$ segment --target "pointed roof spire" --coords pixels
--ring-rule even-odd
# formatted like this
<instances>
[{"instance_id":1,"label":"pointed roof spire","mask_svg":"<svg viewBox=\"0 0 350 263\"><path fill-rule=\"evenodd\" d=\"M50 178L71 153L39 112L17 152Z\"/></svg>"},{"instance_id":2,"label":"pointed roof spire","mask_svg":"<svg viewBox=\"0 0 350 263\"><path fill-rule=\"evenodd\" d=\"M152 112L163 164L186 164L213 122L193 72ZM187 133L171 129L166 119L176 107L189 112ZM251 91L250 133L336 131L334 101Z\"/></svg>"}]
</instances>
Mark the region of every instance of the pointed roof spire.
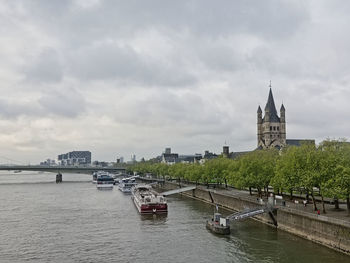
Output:
<instances>
[{"instance_id":1,"label":"pointed roof spire","mask_svg":"<svg viewBox=\"0 0 350 263\"><path fill-rule=\"evenodd\" d=\"M283 102L280 109L280 111L285 111L285 106L284 108Z\"/></svg>"},{"instance_id":2,"label":"pointed roof spire","mask_svg":"<svg viewBox=\"0 0 350 263\"><path fill-rule=\"evenodd\" d=\"M258 113L262 113L262 111L260 105L259 106L257 112Z\"/></svg>"},{"instance_id":3,"label":"pointed roof spire","mask_svg":"<svg viewBox=\"0 0 350 263\"><path fill-rule=\"evenodd\" d=\"M272 92L271 85L271 80L269 88L270 87L268 99L267 103L265 107L265 111L267 111L268 110L270 118L270 122L279 122L280 120L277 114L277 110L276 109Z\"/></svg>"}]
</instances>

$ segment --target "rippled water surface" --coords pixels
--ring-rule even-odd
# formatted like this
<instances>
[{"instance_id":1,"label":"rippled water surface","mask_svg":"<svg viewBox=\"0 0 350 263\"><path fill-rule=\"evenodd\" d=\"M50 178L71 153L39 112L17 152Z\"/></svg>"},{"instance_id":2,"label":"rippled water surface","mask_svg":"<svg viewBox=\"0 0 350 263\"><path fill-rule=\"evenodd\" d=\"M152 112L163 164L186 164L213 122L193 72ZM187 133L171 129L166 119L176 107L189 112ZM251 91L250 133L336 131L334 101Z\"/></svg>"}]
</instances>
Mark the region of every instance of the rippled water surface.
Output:
<instances>
[{"instance_id":1,"label":"rippled water surface","mask_svg":"<svg viewBox=\"0 0 350 263\"><path fill-rule=\"evenodd\" d=\"M55 174L49 173L24 172L15 174L11 172L0 172L0 262L350 262L350 258L326 248L251 220L237 223L233 226L231 235L226 237L214 235L206 230L204 221L212 215L213 207L204 203L177 195L168 198L169 212L167 216L140 216L128 195L123 194L116 188L111 191L98 191L95 185L90 183L90 176L81 174L63 174L63 184L54 184Z\"/></svg>"}]
</instances>

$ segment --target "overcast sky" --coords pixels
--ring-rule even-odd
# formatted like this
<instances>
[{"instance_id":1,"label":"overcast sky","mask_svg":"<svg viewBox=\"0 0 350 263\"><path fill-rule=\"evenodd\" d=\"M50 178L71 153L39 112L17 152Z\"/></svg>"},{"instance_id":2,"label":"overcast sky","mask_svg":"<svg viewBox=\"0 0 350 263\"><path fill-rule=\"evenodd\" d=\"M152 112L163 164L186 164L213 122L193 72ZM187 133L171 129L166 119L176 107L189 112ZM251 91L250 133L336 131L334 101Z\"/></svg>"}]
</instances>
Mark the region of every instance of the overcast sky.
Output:
<instances>
[{"instance_id":1,"label":"overcast sky","mask_svg":"<svg viewBox=\"0 0 350 263\"><path fill-rule=\"evenodd\" d=\"M287 139L299 138L314 139L319 142L327 138L349 138L350 88L350 15L350 1L296 1L203 0L165 1L67 0L45 1L1 1L0 7L0 163L6 162L7 158L29 163L37 163L47 158L56 158L58 154L74 150L91 150L93 160L112 161L121 156L128 160L131 154L148 159L161 154L165 147L171 147L174 152L185 154L202 153L206 150L221 153L225 140L231 151L253 150L256 146L256 112L259 104L263 108L267 101L270 79L277 109L284 103L286 109Z\"/></svg>"}]
</instances>

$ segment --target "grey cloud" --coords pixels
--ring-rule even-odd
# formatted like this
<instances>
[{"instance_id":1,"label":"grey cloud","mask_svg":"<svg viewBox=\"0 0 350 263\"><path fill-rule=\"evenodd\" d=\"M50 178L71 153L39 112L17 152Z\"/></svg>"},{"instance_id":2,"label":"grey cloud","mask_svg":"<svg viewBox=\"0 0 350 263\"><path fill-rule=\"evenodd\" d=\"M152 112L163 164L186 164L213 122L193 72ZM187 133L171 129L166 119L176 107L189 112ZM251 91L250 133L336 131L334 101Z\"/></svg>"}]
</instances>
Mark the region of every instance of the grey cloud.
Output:
<instances>
[{"instance_id":1,"label":"grey cloud","mask_svg":"<svg viewBox=\"0 0 350 263\"><path fill-rule=\"evenodd\" d=\"M56 51L50 48L45 48L40 54L32 59L29 59L26 63L23 70L26 76L26 81L31 81L37 83L53 83L60 82L63 78L63 66L60 58Z\"/></svg>"},{"instance_id":2,"label":"grey cloud","mask_svg":"<svg viewBox=\"0 0 350 263\"><path fill-rule=\"evenodd\" d=\"M200 45L195 52L197 53L198 57L205 65L205 67L209 68L210 70L221 71L231 72L232 73L238 70L242 69L243 63L244 62L241 55L239 55L236 51L234 46L223 45L219 43L215 43L210 42L210 43Z\"/></svg>"},{"instance_id":3,"label":"grey cloud","mask_svg":"<svg viewBox=\"0 0 350 263\"><path fill-rule=\"evenodd\" d=\"M6 119L12 119L22 115L29 115L31 116L40 115L40 109L36 104L31 102L25 103L16 102L12 101L9 101L2 99L0 101L0 116L1 116Z\"/></svg>"},{"instance_id":4,"label":"grey cloud","mask_svg":"<svg viewBox=\"0 0 350 263\"><path fill-rule=\"evenodd\" d=\"M231 125L230 118L227 113L218 108L216 104L212 103L193 93L186 93L181 95L165 90L152 93L149 96L141 98L137 96L131 98L125 99L126 103L119 106L124 111L118 111L115 118L117 122L152 127L157 127L162 129L166 129L170 128L177 131L182 136L191 136L209 134L222 134L227 126Z\"/></svg>"},{"instance_id":5,"label":"grey cloud","mask_svg":"<svg viewBox=\"0 0 350 263\"><path fill-rule=\"evenodd\" d=\"M56 115L70 118L74 118L82 114L86 111L86 103L84 98L79 92L72 88L70 89L66 89L62 91L47 91L38 101L43 111L47 114L52 114Z\"/></svg>"},{"instance_id":6,"label":"grey cloud","mask_svg":"<svg viewBox=\"0 0 350 263\"><path fill-rule=\"evenodd\" d=\"M253 34L269 41L281 38L290 38L309 18L308 8L300 2L288 1L223 1L215 2L207 0L203 1L132 1L127 2L121 1L104 1L92 8L80 9L71 1L57 1L52 5L46 1L23 2L29 14L36 19L38 25L50 34L59 35L62 41L71 55L65 58L66 73L85 80L118 79L124 83L141 85L178 86L186 86L195 84L197 77L191 73L194 61L203 61L208 69L232 71L249 67L249 63L244 63L244 55L234 52L235 45L227 46L215 43L218 37L226 37L236 34ZM173 43L184 41L180 48L173 51L172 56L163 57L161 53L156 57L136 52L128 45L120 45L101 42L106 39L116 43L120 40L126 41L131 40L138 33L152 29L158 32L169 39ZM27 72L29 78L36 80L59 81L62 79L62 67L57 60L43 58ZM200 42L209 36L214 40L210 45ZM188 63L181 64L179 57L186 60L186 56L190 56ZM188 34L194 38L186 40L179 37ZM192 53L186 52L190 47L194 48ZM195 37L200 40L194 42Z\"/></svg>"},{"instance_id":7,"label":"grey cloud","mask_svg":"<svg viewBox=\"0 0 350 263\"><path fill-rule=\"evenodd\" d=\"M170 61L159 60L145 54L136 53L131 47L121 47L115 44L103 43L95 47L84 48L71 55L69 65L70 65L69 72L74 76L80 79L87 80L111 80L115 79L140 85L180 86L194 84L195 78L182 68L179 68Z\"/></svg>"},{"instance_id":8,"label":"grey cloud","mask_svg":"<svg viewBox=\"0 0 350 263\"><path fill-rule=\"evenodd\" d=\"M12 119L17 118L20 116L40 117L51 116L59 116L67 118L75 118L85 112L87 106L84 98L79 92L74 89L63 89L60 91L54 90L56 89L50 87L39 99L34 99L31 101L23 102L25 101L12 101L0 100L0 116L6 119Z\"/></svg>"},{"instance_id":9,"label":"grey cloud","mask_svg":"<svg viewBox=\"0 0 350 263\"><path fill-rule=\"evenodd\" d=\"M350 110L348 104L350 78L348 73L350 68L349 38L345 33L349 25L348 4L334 1L258 1L254 0L222 1L200 0L178 1L104 1L86 8L81 7L74 1L34 1L9 2L10 8L1 8L1 17L6 23L1 60L2 90L4 94L11 93L8 98L3 97L0 101L1 121L12 123L14 118L25 115L28 123L37 121L45 126L47 120L56 120L63 133L76 124L69 140L75 142L78 147L90 148L92 140L100 145L95 155L112 156L123 147L121 154L127 156L131 150L138 152L141 144L146 157L153 157L147 154L162 145L177 146L179 152L190 152L194 149L220 149L226 139L233 145L232 149L248 150L256 147L256 110L259 103L264 108L268 93L268 80L272 80L276 106L280 106L283 99L287 112L287 137L292 138L308 138L337 137L348 133L347 115ZM29 138L37 132L26 123L13 125L18 129L26 126L28 136L21 141L29 146L37 143ZM107 133L102 134L87 131L90 122L99 122ZM64 143L63 139L55 143L48 140L48 145L55 149ZM26 65L19 70L15 67L24 60ZM34 98L32 102L24 101L29 94ZM124 138L122 143L112 138Z\"/></svg>"},{"instance_id":10,"label":"grey cloud","mask_svg":"<svg viewBox=\"0 0 350 263\"><path fill-rule=\"evenodd\" d=\"M100 38L104 35L119 34L132 34L145 28L155 28L161 29L171 28L175 31L190 30L193 34L216 36L245 32L259 35L265 38L287 37L294 34L303 23L309 19L308 7L302 1L279 1L275 0L265 1L248 1L244 0L234 1L225 0L219 1L203 0L181 1L166 1L162 0L142 1L135 0L119 1L105 0L94 8L88 9L78 9L71 0L69 5L66 1L54 1L54 3L45 1L25 2L23 3L41 23L45 21L52 27L64 34L63 30L69 29L75 32L79 32L79 35L73 34L65 35L78 42L81 37L86 40L85 36L90 39ZM105 30L96 30L101 28Z\"/></svg>"}]
</instances>

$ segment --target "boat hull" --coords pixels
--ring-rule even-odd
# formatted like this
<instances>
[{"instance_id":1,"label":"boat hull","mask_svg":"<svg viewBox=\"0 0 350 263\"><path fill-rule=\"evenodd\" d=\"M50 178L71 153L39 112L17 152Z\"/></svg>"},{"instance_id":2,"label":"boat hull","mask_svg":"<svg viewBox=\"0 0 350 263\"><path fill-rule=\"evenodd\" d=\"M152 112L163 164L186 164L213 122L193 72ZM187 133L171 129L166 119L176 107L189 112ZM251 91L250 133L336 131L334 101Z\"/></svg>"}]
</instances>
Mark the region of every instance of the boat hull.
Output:
<instances>
[{"instance_id":1,"label":"boat hull","mask_svg":"<svg viewBox=\"0 0 350 263\"><path fill-rule=\"evenodd\" d=\"M97 189L100 190L112 190L114 186L113 184L96 184Z\"/></svg>"},{"instance_id":2,"label":"boat hull","mask_svg":"<svg viewBox=\"0 0 350 263\"><path fill-rule=\"evenodd\" d=\"M230 227L228 226L222 226L215 222L213 222L207 221L206 226L206 228L216 234L222 235L226 235L230 234Z\"/></svg>"},{"instance_id":3,"label":"boat hull","mask_svg":"<svg viewBox=\"0 0 350 263\"><path fill-rule=\"evenodd\" d=\"M163 203L159 204L158 203L152 204L140 204L137 199L133 196L132 198L137 209L140 214L166 214L168 211L167 203Z\"/></svg>"},{"instance_id":4,"label":"boat hull","mask_svg":"<svg viewBox=\"0 0 350 263\"><path fill-rule=\"evenodd\" d=\"M126 193L131 193L131 188L128 188L120 186L118 188L121 192Z\"/></svg>"}]
</instances>

